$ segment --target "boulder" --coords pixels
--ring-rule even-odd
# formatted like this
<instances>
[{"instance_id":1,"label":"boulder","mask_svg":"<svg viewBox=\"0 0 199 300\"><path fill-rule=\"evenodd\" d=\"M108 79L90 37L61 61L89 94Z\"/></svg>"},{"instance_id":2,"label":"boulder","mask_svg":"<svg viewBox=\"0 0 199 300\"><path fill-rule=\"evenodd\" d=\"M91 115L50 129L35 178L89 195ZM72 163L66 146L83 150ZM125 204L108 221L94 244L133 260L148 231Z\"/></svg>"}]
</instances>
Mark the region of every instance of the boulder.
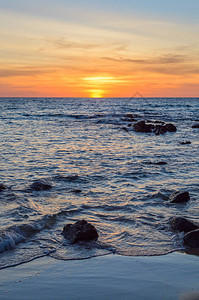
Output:
<instances>
[{"instance_id":1,"label":"boulder","mask_svg":"<svg viewBox=\"0 0 199 300\"><path fill-rule=\"evenodd\" d=\"M0 183L0 193L1 191L6 189L6 186L2 183Z\"/></svg>"},{"instance_id":2,"label":"boulder","mask_svg":"<svg viewBox=\"0 0 199 300\"><path fill-rule=\"evenodd\" d=\"M153 130L156 135L158 135L166 133L167 129L166 129L165 125L163 125L157 124L159 125L155 125L154 130Z\"/></svg>"},{"instance_id":3,"label":"boulder","mask_svg":"<svg viewBox=\"0 0 199 300\"><path fill-rule=\"evenodd\" d=\"M191 144L191 141L183 141L179 143L182 145Z\"/></svg>"},{"instance_id":4,"label":"boulder","mask_svg":"<svg viewBox=\"0 0 199 300\"><path fill-rule=\"evenodd\" d=\"M166 130L170 132L176 132L177 129L176 126L170 123L169 123L165 125Z\"/></svg>"},{"instance_id":5,"label":"boulder","mask_svg":"<svg viewBox=\"0 0 199 300\"><path fill-rule=\"evenodd\" d=\"M196 124L191 127L193 128L199 128L199 124Z\"/></svg>"},{"instance_id":6,"label":"boulder","mask_svg":"<svg viewBox=\"0 0 199 300\"><path fill-rule=\"evenodd\" d=\"M174 125L170 123L166 124L165 123L160 121L156 121L150 122L149 120L145 121L143 120L138 122L133 125L136 132L140 132L147 133L153 132L157 135L163 134L167 132L167 131L171 132L175 132L177 130L175 126Z\"/></svg>"},{"instance_id":7,"label":"boulder","mask_svg":"<svg viewBox=\"0 0 199 300\"><path fill-rule=\"evenodd\" d=\"M98 238L98 234L96 229L93 225L89 223L85 220L81 220L79 221L78 221L74 224L66 224L63 229L62 233L66 239L67 238L72 243L76 243L80 241L86 241L93 240Z\"/></svg>"},{"instance_id":8,"label":"boulder","mask_svg":"<svg viewBox=\"0 0 199 300\"><path fill-rule=\"evenodd\" d=\"M32 190L39 191L48 190L52 188L52 187L53 186L48 183L42 180L36 180L30 185L30 189Z\"/></svg>"},{"instance_id":9,"label":"boulder","mask_svg":"<svg viewBox=\"0 0 199 300\"><path fill-rule=\"evenodd\" d=\"M172 230L177 230L181 232L189 232L194 230L199 229L199 226L188 220L183 217L175 217L171 220L171 224L170 225Z\"/></svg>"},{"instance_id":10,"label":"boulder","mask_svg":"<svg viewBox=\"0 0 199 300\"><path fill-rule=\"evenodd\" d=\"M189 247L198 248L199 248L199 229L196 229L196 230L188 232L189 233L185 234L184 239L184 244Z\"/></svg>"},{"instance_id":11,"label":"boulder","mask_svg":"<svg viewBox=\"0 0 199 300\"><path fill-rule=\"evenodd\" d=\"M140 121L136 123L133 126L135 131L137 132L148 133L152 132L152 130L154 127L155 126L149 123L145 123L145 121Z\"/></svg>"},{"instance_id":12,"label":"boulder","mask_svg":"<svg viewBox=\"0 0 199 300\"><path fill-rule=\"evenodd\" d=\"M172 193L169 198L170 202L173 203L179 203L188 202L190 199L189 192L187 191L183 192L177 191L173 193Z\"/></svg>"}]
</instances>

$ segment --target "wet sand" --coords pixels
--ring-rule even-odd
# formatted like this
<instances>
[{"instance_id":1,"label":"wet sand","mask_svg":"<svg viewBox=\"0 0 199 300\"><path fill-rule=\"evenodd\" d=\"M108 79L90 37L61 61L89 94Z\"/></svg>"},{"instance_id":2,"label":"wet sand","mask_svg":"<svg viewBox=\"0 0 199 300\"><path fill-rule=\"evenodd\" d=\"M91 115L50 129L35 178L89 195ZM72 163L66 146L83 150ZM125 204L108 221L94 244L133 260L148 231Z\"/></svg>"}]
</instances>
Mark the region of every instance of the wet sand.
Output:
<instances>
[{"instance_id":1,"label":"wet sand","mask_svg":"<svg viewBox=\"0 0 199 300\"><path fill-rule=\"evenodd\" d=\"M163 256L143 257L128 257L116 255L110 255L83 260L66 261L56 260L50 257L45 257L11 268L0 270L0 299L29 299L113 299L145 299L147 300L162 299L199 300L199 257L194 255L189 255L181 253L172 253Z\"/></svg>"}]
</instances>

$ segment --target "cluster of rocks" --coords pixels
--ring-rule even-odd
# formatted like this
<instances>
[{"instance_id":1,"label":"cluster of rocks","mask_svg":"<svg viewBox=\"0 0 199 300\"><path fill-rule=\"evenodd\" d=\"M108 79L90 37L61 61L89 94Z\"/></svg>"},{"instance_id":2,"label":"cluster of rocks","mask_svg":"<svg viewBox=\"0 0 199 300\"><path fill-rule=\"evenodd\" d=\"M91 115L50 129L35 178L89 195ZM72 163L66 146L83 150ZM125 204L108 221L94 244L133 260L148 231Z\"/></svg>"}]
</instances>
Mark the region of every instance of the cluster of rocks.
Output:
<instances>
[{"instance_id":1,"label":"cluster of rocks","mask_svg":"<svg viewBox=\"0 0 199 300\"><path fill-rule=\"evenodd\" d=\"M66 224L63 229L62 235L69 240L72 244L81 241L85 241L96 240L99 236L96 228L85 220L80 220L73 224ZM170 226L171 230L176 230L180 232L185 232L184 238L184 242L185 246L193 248L199 248L199 225L196 224L188 220L183 217L174 217L171 221ZM189 192L187 191L179 192L181 191L176 191L170 195L169 199L170 203L187 203L190 199ZM42 180L36 180L30 185L29 189L37 191L48 190L52 188L52 185ZM0 183L0 191L6 190L6 186L2 183ZM158 162L156 163L161 165L166 163L164 162ZM80 190L75 190L76 194L82 191Z\"/></svg>"},{"instance_id":2,"label":"cluster of rocks","mask_svg":"<svg viewBox=\"0 0 199 300\"><path fill-rule=\"evenodd\" d=\"M185 233L184 238L184 242L185 246L193 248L198 248L199 246L199 225L196 224L190 221L183 217L173 217L171 221L170 226L171 230L176 230L180 232L184 232ZM177 191L172 194L171 194L169 198L171 203L184 203L190 200L190 197L188 191L182 192Z\"/></svg>"},{"instance_id":3,"label":"cluster of rocks","mask_svg":"<svg viewBox=\"0 0 199 300\"><path fill-rule=\"evenodd\" d=\"M151 133L152 132L156 134L154 135L158 135L163 134L167 132L174 132L177 130L176 126L171 123L165 123L160 121L150 122L152 121L147 121L141 120L143 121L136 122L133 126L134 130L137 132L147 133Z\"/></svg>"},{"instance_id":4,"label":"cluster of rocks","mask_svg":"<svg viewBox=\"0 0 199 300\"><path fill-rule=\"evenodd\" d=\"M196 224L190 221L183 217L174 217L171 221L171 228L172 230L176 230L180 232L184 232L185 233L184 238L184 242L185 246L193 248L199 248L199 225Z\"/></svg>"},{"instance_id":5,"label":"cluster of rocks","mask_svg":"<svg viewBox=\"0 0 199 300\"><path fill-rule=\"evenodd\" d=\"M141 117L139 116L131 113L127 113L121 120L125 122L130 122L125 126L121 127L121 129L127 132L132 129L129 128L132 126L135 132L148 133L155 133L155 135L158 135L163 134L167 132L176 132L177 130L176 126L174 124L170 123L166 123L162 121L143 120L136 122L137 119ZM181 145L187 145L192 143L190 141L186 141L184 142L180 142ZM193 125L192 124L192 128L199 128L199 124L197 123Z\"/></svg>"}]
</instances>

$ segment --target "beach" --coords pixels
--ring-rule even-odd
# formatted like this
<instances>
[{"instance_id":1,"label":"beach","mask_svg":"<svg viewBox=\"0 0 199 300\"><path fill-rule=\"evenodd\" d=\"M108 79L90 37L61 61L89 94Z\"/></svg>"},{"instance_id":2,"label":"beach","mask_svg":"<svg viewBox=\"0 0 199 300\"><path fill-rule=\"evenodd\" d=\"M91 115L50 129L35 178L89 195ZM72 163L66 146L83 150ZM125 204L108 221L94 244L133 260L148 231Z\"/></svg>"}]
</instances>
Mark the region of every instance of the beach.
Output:
<instances>
[{"instance_id":1,"label":"beach","mask_svg":"<svg viewBox=\"0 0 199 300\"><path fill-rule=\"evenodd\" d=\"M198 269L199 257L175 252L163 256L137 257L121 256L113 254L84 260L74 260L66 261L56 260L50 257L44 257L18 266L0 270L0 299L63 299L143 299L141 300L167 299L194 300L199 299L199 274Z\"/></svg>"}]
</instances>

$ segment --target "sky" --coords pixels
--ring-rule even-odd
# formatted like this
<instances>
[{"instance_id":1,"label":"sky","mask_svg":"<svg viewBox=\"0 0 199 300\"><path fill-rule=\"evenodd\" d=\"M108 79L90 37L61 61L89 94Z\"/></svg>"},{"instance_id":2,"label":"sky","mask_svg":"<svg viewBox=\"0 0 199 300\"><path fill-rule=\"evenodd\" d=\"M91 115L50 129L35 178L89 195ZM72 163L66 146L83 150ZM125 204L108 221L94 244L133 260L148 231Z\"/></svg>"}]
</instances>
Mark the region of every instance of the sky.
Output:
<instances>
[{"instance_id":1,"label":"sky","mask_svg":"<svg viewBox=\"0 0 199 300\"><path fill-rule=\"evenodd\" d=\"M122 97L131 97L137 92L144 97L199 97L199 0L193 0L99 0L70 1L64 0L0 0L0 97Z\"/></svg>"}]
</instances>

